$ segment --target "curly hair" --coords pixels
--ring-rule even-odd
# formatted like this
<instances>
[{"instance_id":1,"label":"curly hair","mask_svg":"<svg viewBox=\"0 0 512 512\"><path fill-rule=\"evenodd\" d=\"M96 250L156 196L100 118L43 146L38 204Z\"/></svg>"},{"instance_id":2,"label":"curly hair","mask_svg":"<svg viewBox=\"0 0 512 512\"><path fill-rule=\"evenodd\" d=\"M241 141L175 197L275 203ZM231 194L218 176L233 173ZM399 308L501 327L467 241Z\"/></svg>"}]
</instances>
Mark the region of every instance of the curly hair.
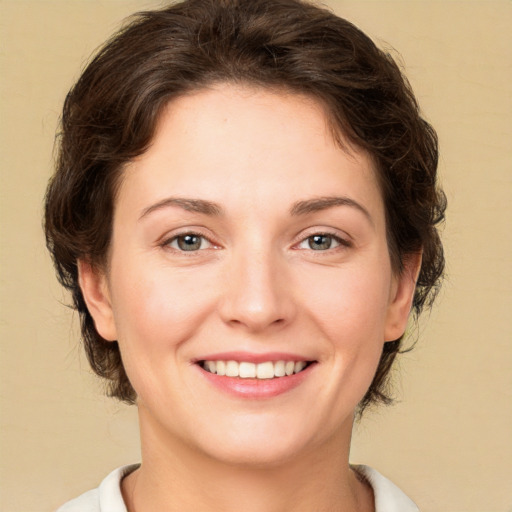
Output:
<instances>
[{"instance_id":1,"label":"curly hair","mask_svg":"<svg viewBox=\"0 0 512 512\"><path fill-rule=\"evenodd\" d=\"M104 340L97 332L79 287L77 261L84 259L100 267L105 264L111 237L114 203L124 164L144 153L151 141L162 109L172 99L215 83L249 84L270 89L280 89L308 95L325 105L334 138L342 145L342 138L368 152L374 162L385 205L388 246L394 272L400 272L405 257L422 251L422 262L413 302L414 313L418 314L434 300L444 269L444 257L437 226L444 218L446 198L436 181L438 150L436 132L422 117L410 85L391 56L375 46L371 39L352 24L327 10L300 0L186 0L163 9L140 13L108 41L86 68L66 97L61 122L56 169L47 189L45 209L45 235L60 282L71 291L74 304L80 315L84 347L93 370L108 382L108 394L133 404L137 398L123 367L118 343ZM373 403L390 403L388 384L391 367L402 346L402 338L385 343L375 377L360 405L360 410Z\"/></svg>"}]
</instances>

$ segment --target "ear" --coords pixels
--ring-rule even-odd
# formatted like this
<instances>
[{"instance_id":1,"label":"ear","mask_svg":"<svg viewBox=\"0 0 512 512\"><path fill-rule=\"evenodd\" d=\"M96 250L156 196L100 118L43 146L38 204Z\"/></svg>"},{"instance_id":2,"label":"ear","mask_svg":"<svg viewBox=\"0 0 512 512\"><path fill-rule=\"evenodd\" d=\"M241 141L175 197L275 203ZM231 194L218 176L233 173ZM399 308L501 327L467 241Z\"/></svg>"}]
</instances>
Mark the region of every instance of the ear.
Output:
<instances>
[{"instance_id":1,"label":"ear","mask_svg":"<svg viewBox=\"0 0 512 512\"><path fill-rule=\"evenodd\" d=\"M117 340L117 334L108 286L107 279L105 273L84 260L78 260L78 279L81 290L89 312L93 318L97 332L106 340L111 341Z\"/></svg>"},{"instance_id":2,"label":"ear","mask_svg":"<svg viewBox=\"0 0 512 512\"><path fill-rule=\"evenodd\" d=\"M390 300L387 313L384 341L393 341L401 337L405 331L414 296L417 281L421 266L422 257L422 253L418 252L407 256L403 264L403 268L401 274L393 276L393 283L391 289Z\"/></svg>"}]
</instances>

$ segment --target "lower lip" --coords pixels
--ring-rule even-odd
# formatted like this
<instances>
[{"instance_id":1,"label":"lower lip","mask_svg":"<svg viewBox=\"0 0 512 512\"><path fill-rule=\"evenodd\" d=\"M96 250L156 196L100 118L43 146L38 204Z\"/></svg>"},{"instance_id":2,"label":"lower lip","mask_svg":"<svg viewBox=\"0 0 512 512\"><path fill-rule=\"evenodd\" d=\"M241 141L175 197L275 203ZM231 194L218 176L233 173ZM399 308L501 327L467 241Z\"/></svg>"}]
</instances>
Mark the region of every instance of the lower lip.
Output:
<instances>
[{"instance_id":1,"label":"lower lip","mask_svg":"<svg viewBox=\"0 0 512 512\"><path fill-rule=\"evenodd\" d=\"M233 396L248 399L262 399L271 398L288 392L300 385L311 373L315 365L317 364L313 363L299 373L287 376L270 379L263 379L245 378L221 376L204 370L200 365L196 365L203 376L213 385L222 391Z\"/></svg>"}]
</instances>

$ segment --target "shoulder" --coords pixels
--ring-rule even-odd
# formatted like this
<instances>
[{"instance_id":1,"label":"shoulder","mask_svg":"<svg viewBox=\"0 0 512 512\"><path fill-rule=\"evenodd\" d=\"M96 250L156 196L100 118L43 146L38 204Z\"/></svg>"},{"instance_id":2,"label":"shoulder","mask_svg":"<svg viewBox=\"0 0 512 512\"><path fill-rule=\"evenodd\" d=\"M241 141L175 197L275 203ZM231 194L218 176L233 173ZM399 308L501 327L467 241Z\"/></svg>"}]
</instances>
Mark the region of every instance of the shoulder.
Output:
<instances>
[{"instance_id":1,"label":"shoulder","mask_svg":"<svg viewBox=\"0 0 512 512\"><path fill-rule=\"evenodd\" d=\"M59 508L56 512L77 512L81 511L86 512L101 512L100 506L98 489L93 489L66 503Z\"/></svg>"},{"instance_id":2,"label":"shoulder","mask_svg":"<svg viewBox=\"0 0 512 512\"><path fill-rule=\"evenodd\" d=\"M374 469L368 466L362 465L355 465L351 468L357 472L360 476L370 484L373 490L375 499L375 512L419 512L418 508L413 501L409 498L394 484Z\"/></svg>"},{"instance_id":3,"label":"shoulder","mask_svg":"<svg viewBox=\"0 0 512 512\"><path fill-rule=\"evenodd\" d=\"M126 512L126 508L122 496L120 484L122 479L128 474L138 468L138 465L127 465L119 468L113 471L103 480L98 488L88 491L63 505L55 512Z\"/></svg>"}]
</instances>

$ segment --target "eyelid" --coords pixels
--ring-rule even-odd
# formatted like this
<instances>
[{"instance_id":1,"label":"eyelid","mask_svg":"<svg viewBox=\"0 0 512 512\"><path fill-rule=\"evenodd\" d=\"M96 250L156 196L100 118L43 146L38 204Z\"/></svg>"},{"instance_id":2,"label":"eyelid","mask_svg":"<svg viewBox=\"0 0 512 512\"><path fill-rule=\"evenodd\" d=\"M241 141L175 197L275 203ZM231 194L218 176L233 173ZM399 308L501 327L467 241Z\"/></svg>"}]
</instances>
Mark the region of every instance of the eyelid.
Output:
<instances>
[{"instance_id":1,"label":"eyelid","mask_svg":"<svg viewBox=\"0 0 512 512\"><path fill-rule=\"evenodd\" d=\"M343 240L336 236L329 234L325 233L319 234L310 236L302 240L296 247L300 250L311 250L317 252L326 252L335 250L346 245ZM309 244L309 240L316 236L327 237L331 239L334 245L322 250L315 251L312 247L308 246L309 247L301 247L305 244Z\"/></svg>"},{"instance_id":2,"label":"eyelid","mask_svg":"<svg viewBox=\"0 0 512 512\"><path fill-rule=\"evenodd\" d=\"M190 233L186 233L182 235L178 235L170 239L166 245L174 250L178 252L197 252L209 249L213 246L212 242L202 235ZM179 247L179 239L183 237L187 237L188 236L192 236L201 240L199 249L193 250L184 250ZM203 243L206 243L207 247L202 247Z\"/></svg>"},{"instance_id":3,"label":"eyelid","mask_svg":"<svg viewBox=\"0 0 512 512\"><path fill-rule=\"evenodd\" d=\"M306 230L297 235L291 245L291 249L298 249L298 245L304 242L309 238L316 235L322 235L331 237L338 242L338 246L329 250L336 250L339 246L344 247L352 247L354 243L351 236L346 233L334 228L314 227ZM171 243L181 236L191 235L200 237L208 242L209 247L195 251L190 251L190 253L195 253L210 249L221 249L222 245L214 241L212 236L205 233L201 227L192 226L180 228L164 235L157 241L157 245L161 247L170 247ZM182 251L171 247L172 250L184 253L188 251Z\"/></svg>"},{"instance_id":4,"label":"eyelid","mask_svg":"<svg viewBox=\"0 0 512 512\"><path fill-rule=\"evenodd\" d=\"M208 249L219 249L221 245L213 241L212 236L205 234L203 230L199 227L183 227L169 233L167 233L163 236L160 239L157 243L158 246L165 248L169 248L177 252L183 253L187 252L176 248L170 247L170 244L178 238L183 236L190 235L200 237L208 242L209 247L195 251L188 251L191 253L196 253Z\"/></svg>"},{"instance_id":5,"label":"eyelid","mask_svg":"<svg viewBox=\"0 0 512 512\"><path fill-rule=\"evenodd\" d=\"M339 243L339 246L346 247L352 247L354 243L351 237L346 233L336 229L332 228L314 227L316 228L311 228L300 233L300 234L292 244L292 248L297 248L298 245L304 242L308 239L316 235L320 235L332 237L334 239ZM330 250L334 250L338 247L336 247Z\"/></svg>"}]
</instances>

